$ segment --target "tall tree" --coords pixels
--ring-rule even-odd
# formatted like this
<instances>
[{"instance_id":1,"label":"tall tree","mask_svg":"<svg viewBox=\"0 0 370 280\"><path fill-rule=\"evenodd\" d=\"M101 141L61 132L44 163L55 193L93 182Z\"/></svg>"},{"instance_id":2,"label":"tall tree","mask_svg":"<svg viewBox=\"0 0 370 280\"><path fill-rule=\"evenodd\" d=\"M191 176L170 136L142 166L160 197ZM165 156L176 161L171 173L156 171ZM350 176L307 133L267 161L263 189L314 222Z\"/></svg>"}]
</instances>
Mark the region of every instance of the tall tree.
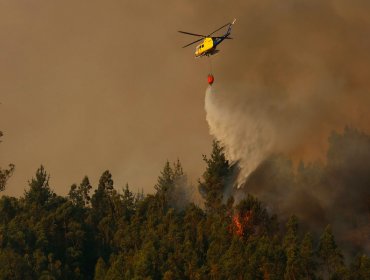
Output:
<instances>
[{"instance_id":1,"label":"tall tree","mask_svg":"<svg viewBox=\"0 0 370 280\"><path fill-rule=\"evenodd\" d=\"M0 250L0 264L1 262L0 271L0 279L12 279L17 280L34 279L34 276L32 272L32 269L25 259L20 255L16 253L10 249L6 249L4 250Z\"/></svg>"},{"instance_id":2,"label":"tall tree","mask_svg":"<svg viewBox=\"0 0 370 280\"><path fill-rule=\"evenodd\" d=\"M314 277L317 266L315 258L315 254L313 246L313 238L311 234L307 233L304 237L301 243L300 248L300 254L301 264L300 262L302 273L302 278L307 280L311 279L315 279L315 277Z\"/></svg>"},{"instance_id":3,"label":"tall tree","mask_svg":"<svg viewBox=\"0 0 370 280\"><path fill-rule=\"evenodd\" d=\"M124 270L125 266L124 265L124 258L121 254L114 258L111 258L111 265L107 272L105 276L104 280L108 280L125 279L125 275Z\"/></svg>"},{"instance_id":4,"label":"tall tree","mask_svg":"<svg viewBox=\"0 0 370 280\"><path fill-rule=\"evenodd\" d=\"M252 195L248 194L247 198L240 201L238 205L235 207L236 213L233 218L234 224L239 232L239 235L246 239L259 237L259 236L271 234L271 232L276 231L276 216L270 217L266 209L259 200Z\"/></svg>"},{"instance_id":5,"label":"tall tree","mask_svg":"<svg viewBox=\"0 0 370 280\"><path fill-rule=\"evenodd\" d=\"M333 235L332 230L330 225L328 225L321 236L318 251L318 255L322 265L323 271L324 276L330 278L336 279L340 279L340 275L343 274L344 264L343 256L336 243Z\"/></svg>"},{"instance_id":6,"label":"tall tree","mask_svg":"<svg viewBox=\"0 0 370 280\"><path fill-rule=\"evenodd\" d=\"M94 227L96 231L95 236L97 243L101 246L96 246L96 251L97 257L102 257L107 260L112 251L113 237L115 232L117 228L117 221L119 218L115 207L118 194L117 193L114 188L114 184L111 173L107 170L101 175L99 182L98 187L95 192L91 199L91 203L92 207L91 211L92 215L92 222Z\"/></svg>"},{"instance_id":7,"label":"tall tree","mask_svg":"<svg viewBox=\"0 0 370 280\"><path fill-rule=\"evenodd\" d=\"M227 186L227 180L231 173L231 169L228 161L225 156L224 149L218 141L213 141L213 147L211 157L207 159L207 156L203 155L203 160L207 163L206 170L203 175L203 181L199 181L199 190L205 201L206 210L212 212L220 208L222 204L223 194L224 191Z\"/></svg>"},{"instance_id":8,"label":"tall tree","mask_svg":"<svg viewBox=\"0 0 370 280\"><path fill-rule=\"evenodd\" d=\"M97 262L95 267L94 280L104 280L107 272L107 267L105 261L100 257Z\"/></svg>"},{"instance_id":9,"label":"tall tree","mask_svg":"<svg viewBox=\"0 0 370 280\"><path fill-rule=\"evenodd\" d=\"M170 207L175 208L179 208L183 209L188 201L187 200L185 188L187 183L186 176L183 171L182 165L178 159L171 168L169 161L166 161L165 165L161 173L155 186L156 192L157 190L156 196L159 200L160 208L163 211L167 210Z\"/></svg>"},{"instance_id":10,"label":"tall tree","mask_svg":"<svg viewBox=\"0 0 370 280\"><path fill-rule=\"evenodd\" d=\"M9 164L8 168L6 169L4 169L0 168L0 191L3 191L5 188L6 184L8 180L11 176L13 173L15 168L14 164ZM0 139L3 135L3 134L0 130ZM1 139L0 141L1 143Z\"/></svg>"},{"instance_id":11,"label":"tall tree","mask_svg":"<svg viewBox=\"0 0 370 280\"><path fill-rule=\"evenodd\" d=\"M82 207L90 206L91 199L90 196L90 191L92 187L89 180L87 176L85 176L82 181L80 185L78 187L76 184L72 185L68 195L73 204Z\"/></svg>"},{"instance_id":12,"label":"tall tree","mask_svg":"<svg viewBox=\"0 0 370 280\"><path fill-rule=\"evenodd\" d=\"M351 269L351 280L365 280L370 279L370 257L364 254L362 254L357 257L351 266L350 271Z\"/></svg>"},{"instance_id":13,"label":"tall tree","mask_svg":"<svg viewBox=\"0 0 370 280\"><path fill-rule=\"evenodd\" d=\"M156 191L157 191L156 195L159 200L160 206L160 208L163 212L167 208L170 194L173 190L175 186L174 179L174 173L170 165L169 161L166 161L165 165L159 177L158 178L157 184L155 186Z\"/></svg>"},{"instance_id":14,"label":"tall tree","mask_svg":"<svg viewBox=\"0 0 370 280\"><path fill-rule=\"evenodd\" d=\"M111 198L114 191L113 181L111 173L108 170L104 171L99 180L99 185L91 199L91 204L97 219L99 220L107 215L113 215L113 207Z\"/></svg>"},{"instance_id":15,"label":"tall tree","mask_svg":"<svg viewBox=\"0 0 370 280\"><path fill-rule=\"evenodd\" d=\"M50 203L51 199L56 197L55 193L52 191L49 185L49 176L43 166L41 166L36 172L35 178L32 178L30 182L29 183L30 188L29 191L25 191L25 199L27 203L31 205L35 205L37 208L40 207L45 206L49 201Z\"/></svg>"},{"instance_id":16,"label":"tall tree","mask_svg":"<svg viewBox=\"0 0 370 280\"><path fill-rule=\"evenodd\" d=\"M173 163L173 178L174 188L170 191L169 196L169 205L174 208L181 210L185 209L186 205L190 202L189 194L190 196L189 188L187 180L187 177L183 170L180 160L178 159L177 161Z\"/></svg>"},{"instance_id":17,"label":"tall tree","mask_svg":"<svg viewBox=\"0 0 370 280\"><path fill-rule=\"evenodd\" d=\"M130 191L129 186L127 183L125 187L123 190L122 200L123 208L123 214L126 221L129 221L134 213L135 209L135 198L134 194Z\"/></svg>"},{"instance_id":18,"label":"tall tree","mask_svg":"<svg viewBox=\"0 0 370 280\"><path fill-rule=\"evenodd\" d=\"M285 235L284 242L284 246L287 258L286 269L284 278L290 280L300 279L300 260L298 240L298 220L296 216L292 216L287 223L286 228L287 226L287 231Z\"/></svg>"}]
</instances>

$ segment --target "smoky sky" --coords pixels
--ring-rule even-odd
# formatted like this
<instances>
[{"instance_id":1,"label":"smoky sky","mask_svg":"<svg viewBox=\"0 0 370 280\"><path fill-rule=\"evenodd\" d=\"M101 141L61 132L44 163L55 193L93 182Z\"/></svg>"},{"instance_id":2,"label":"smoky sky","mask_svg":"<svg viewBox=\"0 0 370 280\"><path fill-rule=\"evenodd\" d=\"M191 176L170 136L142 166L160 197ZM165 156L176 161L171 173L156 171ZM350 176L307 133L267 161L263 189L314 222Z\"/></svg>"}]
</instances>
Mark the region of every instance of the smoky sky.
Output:
<instances>
[{"instance_id":1,"label":"smoky sky","mask_svg":"<svg viewBox=\"0 0 370 280\"><path fill-rule=\"evenodd\" d=\"M0 33L2 40L0 56L0 110L1 118L0 129L4 131L4 141L0 145L1 167L11 162L16 165L16 172L9 182L6 194L20 195L39 165L43 164L51 175L51 185L58 193L65 194L72 183L78 182L87 174L94 182L106 168L111 170L116 183L123 186L127 182L134 187L152 191L159 172L167 159L174 162L179 157L191 181L195 182L204 168L201 155L210 151L212 137L209 133L204 110L204 93L209 66L207 59L194 59L192 46L186 49L180 47L194 39L177 33L177 29L206 34L236 17L233 39L220 45L221 52L212 58L215 81L225 105L222 110L228 110L236 104L248 104L252 97L254 114L247 105L239 109L253 116L260 116L259 123L270 119L269 112L276 112L274 122L269 122L272 135L286 134L286 138L273 137L274 149L285 151L296 157L317 158L326 150L325 140L329 129L339 128L345 123L352 123L364 129L368 128L369 81L368 77L369 57L369 4L364 1L196 1L57 1L0 1ZM298 116L302 119L299 125L294 121ZM290 139L287 143L280 139Z\"/></svg>"},{"instance_id":2,"label":"smoky sky","mask_svg":"<svg viewBox=\"0 0 370 280\"><path fill-rule=\"evenodd\" d=\"M250 1L245 9L246 15L235 29L236 44L232 46L232 53L240 54L222 62L222 69L234 69L224 77L226 81L215 85L206 95L207 120L210 126L210 132L224 144L231 160L240 161L245 178L262 162L272 154L283 153L297 161L302 160L308 161L325 160L328 143L327 139L333 130L341 130L347 125L369 131L370 85L369 79L370 59L369 53L370 41L367 35L370 31L370 20L365 16L364 11L369 11L370 5L362 1L347 2L341 1L269 1L261 3Z\"/></svg>"},{"instance_id":3,"label":"smoky sky","mask_svg":"<svg viewBox=\"0 0 370 280\"><path fill-rule=\"evenodd\" d=\"M0 32L2 44L0 55L0 95L1 129L5 135L0 146L1 166L5 167L10 162L16 164L16 171L9 182L6 194L20 195L38 167L43 164L51 175L51 186L60 194L67 193L72 183L81 181L84 175L88 175L95 183L104 170L110 169L118 189L128 182L132 188L144 188L145 193L152 191L158 175L166 160L174 161L180 158L187 173L197 179L203 166L201 154L209 152L211 141L204 116L203 105L203 92L206 75L202 70L199 61L195 61L192 49L185 50L181 49L184 38L176 33L177 29L186 27L194 18L192 5L174 1L160 4L148 1L52 1L0 1Z\"/></svg>"}]
</instances>

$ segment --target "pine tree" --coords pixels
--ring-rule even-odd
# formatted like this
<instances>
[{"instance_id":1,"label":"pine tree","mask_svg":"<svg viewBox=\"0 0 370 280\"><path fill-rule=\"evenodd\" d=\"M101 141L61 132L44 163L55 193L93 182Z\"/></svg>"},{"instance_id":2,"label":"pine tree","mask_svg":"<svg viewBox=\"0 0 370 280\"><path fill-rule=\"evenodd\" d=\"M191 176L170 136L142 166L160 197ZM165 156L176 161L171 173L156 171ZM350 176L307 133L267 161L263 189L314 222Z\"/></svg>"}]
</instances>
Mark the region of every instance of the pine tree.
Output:
<instances>
[{"instance_id":1,"label":"pine tree","mask_svg":"<svg viewBox=\"0 0 370 280\"><path fill-rule=\"evenodd\" d=\"M81 207L85 207L90 206L90 200L91 202L90 194L89 194L92 187L87 176L85 176L79 186L75 185L76 184L72 185L68 195L73 204Z\"/></svg>"},{"instance_id":2,"label":"pine tree","mask_svg":"<svg viewBox=\"0 0 370 280\"><path fill-rule=\"evenodd\" d=\"M6 184L8 180L14 172L15 168L14 164L9 164L8 168L6 169L4 169L0 168L0 191L3 191L5 188ZM0 133L0 139L3 135L2 131L1 130ZM1 143L1 139L0 141Z\"/></svg>"},{"instance_id":3,"label":"pine tree","mask_svg":"<svg viewBox=\"0 0 370 280\"><path fill-rule=\"evenodd\" d=\"M129 186L127 183L123 191L122 201L124 214L124 219L125 217L126 221L129 221L134 213L135 209L135 198L134 194L130 191Z\"/></svg>"},{"instance_id":4,"label":"pine tree","mask_svg":"<svg viewBox=\"0 0 370 280\"><path fill-rule=\"evenodd\" d=\"M52 198L56 197L56 196L50 188L49 185L49 176L45 170L43 166L41 166L36 172L36 177L31 179L31 182L29 182L30 189L29 191L25 191L25 199L28 204L36 206L37 208L40 207L44 206L49 202L50 202Z\"/></svg>"},{"instance_id":5,"label":"pine tree","mask_svg":"<svg viewBox=\"0 0 370 280\"><path fill-rule=\"evenodd\" d=\"M0 279L24 280L29 279L34 279L32 272L32 269L29 264L23 257L12 250L12 249L7 248L0 250L0 264L1 262L0 271Z\"/></svg>"},{"instance_id":6,"label":"pine tree","mask_svg":"<svg viewBox=\"0 0 370 280\"><path fill-rule=\"evenodd\" d=\"M94 280L104 280L107 273L107 267L105 261L100 257L97 262L95 267Z\"/></svg>"},{"instance_id":7,"label":"pine tree","mask_svg":"<svg viewBox=\"0 0 370 280\"><path fill-rule=\"evenodd\" d=\"M339 275L343 273L344 263L342 254L336 244L330 225L328 225L321 236L319 246L318 253L323 269L324 276L326 277L335 279Z\"/></svg>"},{"instance_id":8,"label":"pine tree","mask_svg":"<svg viewBox=\"0 0 370 280\"><path fill-rule=\"evenodd\" d=\"M101 175L98 187L91 199L91 204L97 219L99 220L104 217L108 215L113 215L113 207L111 199L111 197L114 191L113 182L111 173L107 170Z\"/></svg>"},{"instance_id":9,"label":"pine tree","mask_svg":"<svg viewBox=\"0 0 370 280\"><path fill-rule=\"evenodd\" d=\"M313 247L313 239L311 234L307 233L304 237L300 246L300 252L301 264L300 262L302 273L303 279L314 279L315 271L317 266L315 260L315 255Z\"/></svg>"},{"instance_id":10,"label":"pine tree","mask_svg":"<svg viewBox=\"0 0 370 280\"><path fill-rule=\"evenodd\" d=\"M190 195L187 183L187 177L184 172L181 163L179 159L173 164L173 179L174 187L172 191L170 191L169 196L169 205L174 208L181 210L185 209L186 205L190 202L189 195Z\"/></svg>"},{"instance_id":11,"label":"pine tree","mask_svg":"<svg viewBox=\"0 0 370 280\"><path fill-rule=\"evenodd\" d=\"M351 265L350 270L351 280L366 280L370 279L370 257L364 254L363 255L359 255Z\"/></svg>"},{"instance_id":12,"label":"pine tree","mask_svg":"<svg viewBox=\"0 0 370 280\"><path fill-rule=\"evenodd\" d=\"M115 232L117 228L117 222L120 217L118 209L115 206L117 205L116 201L119 200L118 195L114 188L114 184L111 173L107 170L100 176L99 185L91 199L91 206L92 204L91 212L92 222L94 226L95 233L94 237L97 241L96 242L101 246L96 246L96 255L108 259L112 251L113 237Z\"/></svg>"},{"instance_id":13,"label":"pine tree","mask_svg":"<svg viewBox=\"0 0 370 280\"><path fill-rule=\"evenodd\" d=\"M207 158L204 154L203 159L206 162L207 166L206 170L203 175L203 181L199 181L199 190L201 194L205 199L206 210L212 212L216 211L222 206L223 193L227 185L227 180L231 173L230 165L224 154L224 149L218 141L214 141L211 156L211 158Z\"/></svg>"},{"instance_id":14,"label":"pine tree","mask_svg":"<svg viewBox=\"0 0 370 280\"><path fill-rule=\"evenodd\" d=\"M124 262L124 258L121 254L111 260L111 265L107 272L105 278L103 279L108 280L125 279L125 275L124 270L125 267Z\"/></svg>"},{"instance_id":15,"label":"pine tree","mask_svg":"<svg viewBox=\"0 0 370 280\"><path fill-rule=\"evenodd\" d=\"M287 223L286 227L287 229L284 240L284 246L286 254L287 260L285 273L284 278L291 280L300 279L300 268L299 270L300 263L300 259L298 241L298 220L296 216L292 216Z\"/></svg>"},{"instance_id":16,"label":"pine tree","mask_svg":"<svg viewBox=\"0 0 370 280\"><path fill-rule=\"evenodd\" d=\"M166 161L165 165L159 177L158 176L158 181L156 185L155 186L155 190L157 191L156 196L158 198L159 202L159 206L162 212L166 210L168 206L170 193L174 190L175 185L174 180L174 173L170 165L169 161Z\"/></svg>"},{"instance_id":17,"label":"pine tree","mask_svg":"<svg viewBox=\"0 0 370 280\"><path fill-rule=\"evenodd\" d=\"M2 196L0 199L0 224L6 224L10 222L19 212L19 207L20 207L18 199L14 198L15 197Z\"/></svg>"},{"instance_id":18,"label":"pine tree","mask_svg":"<svg viewBox=\"0 0 370 280\"><path fill-rule=\"evenodd\" d=\"M0 167L0 191L3 191L5 188L6 184L8 180L11 176L13 173L15 169L15 165L13 164L9 164L8 169L1 169Z\"/></svg>"},{"instance_id":19,"label":"pine tree","mask_svg":"<svg viewBox=\"0 0 370 280\"><path fill-rule=\"evenodd\" d=\"M261 236L266 234L270 234L275 228L275 217L270 218L266 210L258 199L253 196L248 194L247 198L240 201L239 203L235 208L236 212L237 212L235 217L240 224L239 230L241 231L240 234L245 239L252 237Z\"/></svg>"}]
</instances>

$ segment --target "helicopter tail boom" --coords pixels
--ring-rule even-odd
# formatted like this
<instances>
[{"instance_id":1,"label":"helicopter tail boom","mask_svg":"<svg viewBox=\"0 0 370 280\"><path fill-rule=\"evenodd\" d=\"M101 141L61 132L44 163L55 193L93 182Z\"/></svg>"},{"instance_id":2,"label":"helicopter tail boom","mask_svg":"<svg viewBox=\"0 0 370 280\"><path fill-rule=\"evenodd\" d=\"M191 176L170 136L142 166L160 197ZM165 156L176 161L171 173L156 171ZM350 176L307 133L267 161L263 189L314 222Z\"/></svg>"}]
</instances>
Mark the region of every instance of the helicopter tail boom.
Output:
<instances>
[{"instance_id":1,"label":"helicopter tail boom","mask_svg":"<svg viewBox=\"0 0 370 280\"><path fill-rule=\"evenodd\" d=\"M234 19L232 23L230 23L225 37L226 37L231 34L232 24L233 26L236 21L236 19Z\"/></svg>"}]
</instances>

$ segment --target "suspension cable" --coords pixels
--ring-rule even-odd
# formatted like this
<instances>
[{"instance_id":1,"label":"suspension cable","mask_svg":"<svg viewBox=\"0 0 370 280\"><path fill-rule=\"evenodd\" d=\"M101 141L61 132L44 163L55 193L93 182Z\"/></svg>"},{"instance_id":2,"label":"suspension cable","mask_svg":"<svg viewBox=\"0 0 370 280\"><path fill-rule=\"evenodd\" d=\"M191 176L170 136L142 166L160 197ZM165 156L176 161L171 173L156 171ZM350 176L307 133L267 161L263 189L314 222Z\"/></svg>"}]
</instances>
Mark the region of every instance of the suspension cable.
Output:
<instances>
[{"instance_id":1,"label":"suspension cable","mask_svg":"<svg viewBox=\"0 0 370 280\"><path fill-rule=\"evenodd\" d=\"M212 66L212 61L210 56L208 56L209 66L209 70L210 70L209 74L213 75Z\"/></svg>"}]
</instances>

